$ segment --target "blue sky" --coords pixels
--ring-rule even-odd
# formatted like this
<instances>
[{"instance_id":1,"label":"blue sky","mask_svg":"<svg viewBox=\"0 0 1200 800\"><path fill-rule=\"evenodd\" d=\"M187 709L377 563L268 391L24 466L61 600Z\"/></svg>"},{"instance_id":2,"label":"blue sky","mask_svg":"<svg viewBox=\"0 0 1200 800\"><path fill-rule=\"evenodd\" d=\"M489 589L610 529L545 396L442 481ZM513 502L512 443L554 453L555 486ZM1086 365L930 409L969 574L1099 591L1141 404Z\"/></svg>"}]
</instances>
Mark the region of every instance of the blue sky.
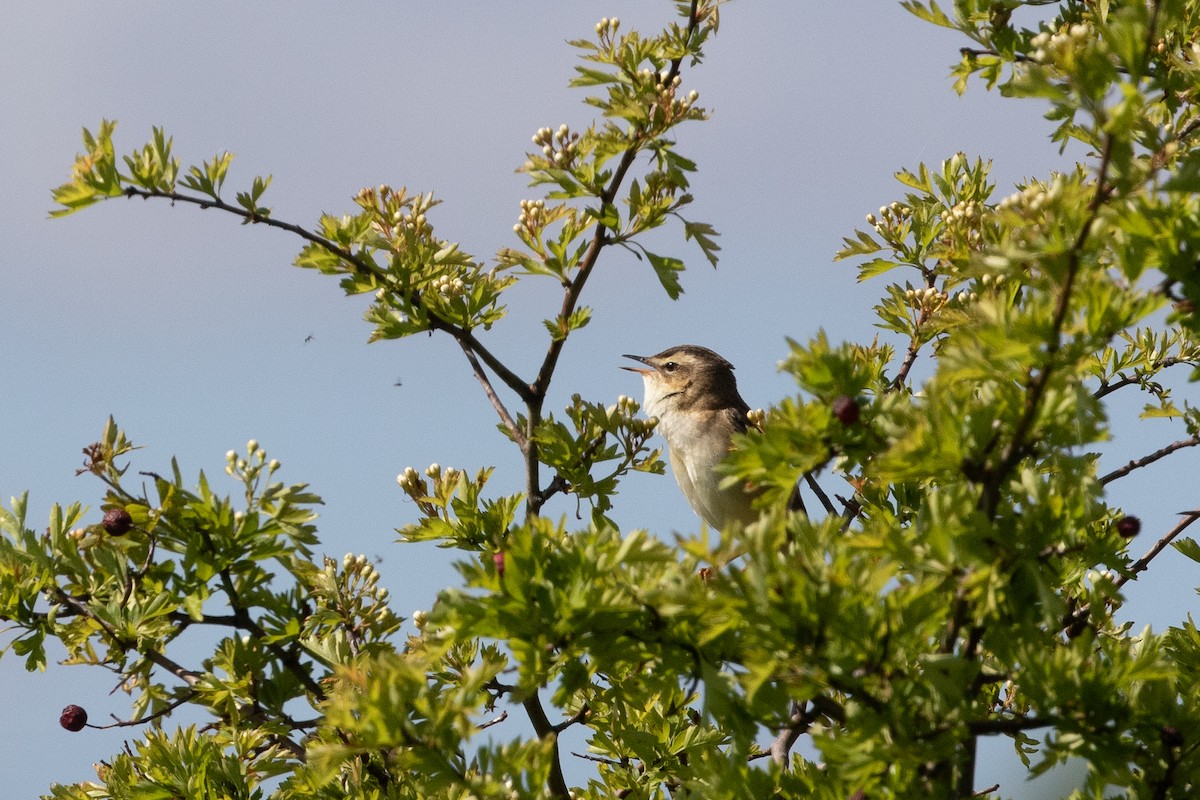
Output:
<instances>
[{"instance_id":1,"label":"blue sky","mask_svg":"<svg viewBox=\"0 0 1200 800\"><path fill-rule=\"evenodd\" d=\"M519 462L456 347L438 335L367 346L361 299L346 299L331 279L289 266L301 243L279 231L239 225L233 217L160 203L116 200L63 220L49 221L50 189L67 178L82 128L115 117L119 150L142 144L155 124L167 128L185 165L227 149L239 154L226 188L241 188L256 174L274 174L266 200L277 218L311 226L320 213L350 211L358 188L383 183L434 192L445 201L429 218L441 235L484 259L512 242L519 200L537 196L514 171L539 126L583 128L593 118L581 92L565 88L576 56L565 40L590 36L600 16L620 16L623 28L654 30L674 12L670 2L480 3L363 3L345 7L275 1L251 4L9 3L0 33L0 179L0 346L7 376L1 413L0 498L30 490L32 520L39 526L52 502L98 503L101 486L73 473L110 413L142 445L135 469L164 469L174 454L186 475L205 469L221 486L225 451L255 438L283 463L283 480L310 483L326 500L320 528L326 553L375 555L401 614L429 606L437 590L455 580L446 551L396 544L394 530L417 516L394 483L397 472L435 462L473 470L494 463L498 492L520 488ZM959 150L993 159L998 198L1023 178L1065 167L1037 104L974 90L956 97L947 74L963 41L908 15L894 2L816 3L760 0L729 4L704 66L683 76L714 118L680 130L679 151L699 162L692 215L721 231L722 263L713 271L677 230L664 251L687 258L683 299L670 303L647 266L615 251L607 254L584 296L594 321L568 344L549 406L558 410L574 392L605 402L642 391L638 377L619 370L621 353L652 353L679 342L710 346L735 363L742 394L752 406L766 406L794 389L776 369L789 337L804 340L823 328L834 339L870 339L879 282L857 285L853 266L833 263L833 252L867 213L902 195L895 170L940 161ZM62 705L80 702L97 718L128 713L109 676L60 666L30 677L13 657L0 660L2 783L12 797L34 797L52 782L81 780L122 742L121 732L66 734L56 723ZM550 281L529 280L509 294L510 317L488 334L488 346L523 374L531 372L545 343L541 320L557 310L558 288ZM1188 507L1197 461L1189 457L1130 479L1117 491L1147 523L1133 550L1140 553ZM664 535L700 525L669 477L638 475L624 483L614 516L623 526L645 526ZM1130 618L1162 629L1197 607L1187 562L1168 558L1153 581L1130 586ZM1179 437L1163 422L1108 447L1108 469Z\"/></svg>"}]
</instances>

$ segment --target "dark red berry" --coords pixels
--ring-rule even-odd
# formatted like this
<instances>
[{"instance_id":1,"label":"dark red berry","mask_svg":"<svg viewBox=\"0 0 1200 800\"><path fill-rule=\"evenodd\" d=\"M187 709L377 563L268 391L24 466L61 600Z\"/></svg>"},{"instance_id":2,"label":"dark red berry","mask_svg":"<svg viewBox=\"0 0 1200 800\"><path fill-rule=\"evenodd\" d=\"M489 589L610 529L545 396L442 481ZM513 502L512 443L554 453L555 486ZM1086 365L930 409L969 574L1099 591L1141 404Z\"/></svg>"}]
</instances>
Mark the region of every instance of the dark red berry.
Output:
<instances>
[{"instance_id":1,"label":"dark red berry","mask_svg":"<svg viewBox=\"0 0 1200 800\"><path fill-rule=\"evenodd\" d=\"M503 577L505 572L505 555L503 551L500 551L493 553L492 558L499 577Z\"/></svg>"},{"instance_id":2,"label":"dark red berry","mask_svg":"<svg viewBox=\"0 0 1200 800\"><path fill-rule=\"evenodd\" d=\"M1140 531L1141 525L1139 518L1134 516L1125 516L1118 520L1116 524L1117 531L1122 537L1131 538L1137 536Z\"/></svg>"},{"instance_id":3,"label":"dark red berry","mask_svg":"<svg viewBox=\"0 0 1200 800\"><path fill-rule=\"evenodd\" d=\"M842 424L847 426L855 424L860 419L860 408L856 399L846 395L841 395L834 399L831 405L831 410L834 415Z\"/></svg>"},{"instance_id":4,"label":"dark red berry","mask_svg":"<svg viewBox=\"0 0 1200 800\"><path fill-rule=\"evenodd\" d=\"M1182 732L1177 728L1170 725L1166 725L1161 729L1160 734L1163 744L1170 748L1176 748L1184 745L1184 738Z\"/></svg>"},{"instance_id":5,"label":"dark red berry","mask_svg":"<svg viewBox=\"0 0 1200 800\"><path fill-rule=\"evenodd\" d=\"M133 522L130 514L123 508L114 508L107 511L104 515L102 525L105 531L109 534L115 536L121 536L129 532L133 526Z\"/></svg>"},{"instance_id":6,"label":"dark red berry","mask_svg":"<svg viewBox=\"0 0 1200 800\"><path fill-rule=\"evenodd\" d=\"M68 731L77 732L83 729L87 722L88 716L86 710L79 706L73 704L67 706L62 710L59 721L61 726Z\"/></svg>"}]
</instances>

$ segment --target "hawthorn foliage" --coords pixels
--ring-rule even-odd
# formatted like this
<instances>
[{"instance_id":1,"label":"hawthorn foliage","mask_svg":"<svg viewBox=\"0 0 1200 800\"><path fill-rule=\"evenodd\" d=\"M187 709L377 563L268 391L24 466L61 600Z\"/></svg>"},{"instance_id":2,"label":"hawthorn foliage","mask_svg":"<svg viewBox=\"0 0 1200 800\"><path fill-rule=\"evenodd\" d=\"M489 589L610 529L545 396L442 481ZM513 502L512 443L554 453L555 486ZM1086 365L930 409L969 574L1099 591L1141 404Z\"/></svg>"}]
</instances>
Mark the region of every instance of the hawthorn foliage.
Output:
<instances>
[{"instance_id":1,"label":"hawthorn foliage","mask_svg":"<svg viewBox=\"0 0 1200 800\"><path fill-rule=\"evenodd\" d=\"M878 323L888 334L867 343L793 342L783 367L798 383L733 450L728 479L763 485L761 520L747 527L665 541L643 530L619 531L606 514L619 481L632 470L662 472L652 426L629 399L611 405L576 396L560 416L543 406L566 340L592 318L582 291L608 247L632 248L676 297L684 261L645 249L642 233L670 223L716 264L715 230L687 216L691 162L675 148L682 124L706 119L685 77L719 26L716 0L690 0L660 33L646 36L605 18L579 48L576 78L599 117L584 128L538 129L522 169L539 195L521 203L514 244L485 263L433 232L434 196L384 186L361 191L354 212L306 228L272 217L263 177L227 201L228 152L182 170L165 132L118 158L109 121L87 133L71 179L54 192L62 215L117 196L156 198L222 210L246 222L286 229L305 241L296 265L337 276L345 292L375 294L366 317L377 340L434 332L454 338L525 465L524 492L499 496L488 488L491 470L407 469L398 479L420 516L398 530L403 541L433 541L456 552L461 584L444 590L407 639L367 560L318 558L312 492L273 480L278 464L255 443L227 458L236 498L172 469L128 477L134 446L112 420L85 453L84 469L105 485L104 521L87 523L81 506L53 507L45 532L31 530L22 498L0 513L0 616L16 628L5 649L42 668L47 638L63 643L70 662L115 670L131 700L132 746L98 767L97 781L51 788L52 798L271 797L281 798L932 797L1000 796L1012 788L975 785L979 740L1007 736L1032 775L1073 757L1089 766L1081 796L1189 797L1200 771L1200 633L1189 618L1162 634L1116 622L1125 584L1140 577L1169 544L1200 561L1200 545L1182 535L1200 512L1186 514L1143 555L1129 551L1140 522L1108 500L1109 485L1200 441L1199 413L1165 387L1162 372L1200 364L1195 304L1200 298L1200 154L1196 94L1200 86L1200 3L1181 0L1080 0L1055 4L1040 21L1019 23L1045 0L956 0L951 8L905 0L913 14L966 35L956 88L975 82L1048 105L1057 141L1086 147L1081 163L997 194L986 161L959 154L897 173L902 189L838 253L879 285ZM520 375L486 345L488 331L505 320L504 292L518 280L550 280L563 288L535 375ZM1143 392L1146 418L1165 418L1180 432L1177 441L1107 473L1091 449L1109 434L1110 396ZM558 737L580 726L594 771L570 785ZM175 641L194 625L227 631L205 660L186 664ZM557 494L574 494L591 515L578 525L539 512ZM808 515L784 510L797 479L817 495ZM171 712L187 704L211 717L205 726L171 727ZM528 718L528 736L501 727L510 713Z\"/></svg>"}]
</instances>

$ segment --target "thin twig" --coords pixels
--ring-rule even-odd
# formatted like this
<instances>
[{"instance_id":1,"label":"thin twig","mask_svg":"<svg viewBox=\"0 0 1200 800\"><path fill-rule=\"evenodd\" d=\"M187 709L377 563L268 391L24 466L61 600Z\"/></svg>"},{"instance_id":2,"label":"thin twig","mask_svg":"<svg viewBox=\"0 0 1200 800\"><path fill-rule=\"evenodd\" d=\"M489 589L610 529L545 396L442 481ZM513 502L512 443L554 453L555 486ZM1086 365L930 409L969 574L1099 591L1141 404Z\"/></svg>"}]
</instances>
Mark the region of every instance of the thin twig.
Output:
<instances>
[{"instance_id":1,"label":"thin twig","mask_svg":"<svg viewBox=\"0 0 1200 800\"><path fill-rule=\"evenodd\" d=\"M178 192L129 186L123 191L127 197L158 198L196 205L203 209L214 208L240 217L250 222L287 231L337 256L359 274L373 278L383 284L389 283L387 274L361 256L336 244L332 241L295 224L281 221L272 217L259 215L214 197L199 197ZM464 347L472 351L515 393L525 400L530 394L529 385L509 369L476 338L470 330L445 320L428 310L430 328L448 333Z\"/></svg>"},{"instance_id":2,"label":"thin twig","mask_svg":"<svg viewBox=\"0 0 1200 800\"><path fill-rule=\"evenodd\" d=\"M1200 518L1200 508L1192 511L1182 513L1183 519L1173 528L1165 534L1162 538L1131 566L1127 574L1123 575L1114 582L1118 589L1131 580L1135 579L1138 574L1146 570L1153 559L1181 533Z\"/></svg>"},{"instance_id":3,"label":"thin twig","mask_svg":"<svg viewBox=\"0 0 1200 800\"><path fill-rule=\"evenodd\" d=\"M1200 434L1196 434L1187 439L1177 441L1139 459L1132 460L1124 466L1105 475L1098 480L1102 486L1127 475L1135 470L1146 466L1179 450L1194 446L1200 445Z\"/></svg>"},{"instance_id":4,"label":"thin twig","mask_svg":"<svg viewBox=\"0 0 1200 800\"><path fill-rule=\"evenodd\" d=\"M150 662L166 670L190 686L194 686L198 683L200 674L184 667L157 650L150 648L139 648L136 644L125 639L106 621L100 618L86 605L57 587L53 592L58 601L74 608L83 616L96 623L108 636L112 641L123 649L137 653Z\"/></svg>"},{"instance_id":5,"label":"thin twig","mask_svg":"<svg viewBox=\"0 0 1200 800\"><path fill-rule=\"evenodd\" d=\"M897 391L903 387L907 379L909 373L913 367L923 343L919 339L918 333L923 323L927 320L929 313L926 307L922 306L914 326L905 358L897 374L890 385L890 390ZM933 288L936 278L932 274L927 280L927 287Z\"/></svg>"},{"instance_id":6,"label":"thin twig","mask_svg":"<svg viewBox=\"0 0 1200 800\"><path fill-rule=\"evenodd\" d=\"M836 508L833 504L828 496L822 489L811 473L806 473L804 477L806 482L816 495L828 514L832 516L837 514Z\"/></svg>"},{"instance_id":7,"label":"thin twig","mask_svg":"<svg viewBox=\"0 0 1200 800\"><path fill-rule=\"evenodd\" d=\"M1131 377L1123 377L1114 383L1102 382L1100 386L1092 395L1094 399L1099 399L1126 386L1144 383L1148 377L1144 375ZM1149 371L1156 373L1170 367L1184 363L1195 365L1193 361L1175 357L1167 357L1150 365Z\"/></svg>"},{"instance_id":8,"label":"thin twig","mask_svg":"<svg viewBox=\"0 0 1200 800\"><path fill-rule=\"evenodd\" d=\"M483 730L503 722L508 718L508 712L504 710L501 714L489 721L476 726L476 730Z\"/></svg>"},{"instance_id":9,"label":"thin twig","mask_svg":"<svg viewBox=\"0 0 1200 800\"><path fill-rule=\"evenodd\" d=\"M523 453L527 450L528 440L499 397L479 362L474 351L463 341L459 340L460 346L484 392L499 416L506 430Z\"/></svg>"}]
</instances>

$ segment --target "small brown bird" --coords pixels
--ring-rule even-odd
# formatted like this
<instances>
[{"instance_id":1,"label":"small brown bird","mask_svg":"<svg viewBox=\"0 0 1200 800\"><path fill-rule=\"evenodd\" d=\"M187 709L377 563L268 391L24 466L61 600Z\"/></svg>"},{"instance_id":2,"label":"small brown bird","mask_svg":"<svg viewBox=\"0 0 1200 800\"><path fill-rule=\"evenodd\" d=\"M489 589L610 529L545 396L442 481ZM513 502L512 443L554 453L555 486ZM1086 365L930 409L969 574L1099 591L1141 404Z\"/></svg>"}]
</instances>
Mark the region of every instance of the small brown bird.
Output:
<instances>
[{"instance_id":1,"label":"small brown bird","mask_svg":"<svg viewBox=\"0 0 1200 800\"><path fill-rule=\"evenodd\" d=\"M728 455L734 434L744 432L751 423L748 417L749 407L739 394L731 363L710 349L693 345L679 345L652 356L624 355L646 366L622 368L642 374L644 384L644 411L659 418L657 430L667 441L670 464L679 486L694 511L710 526L720 529L734 522L748 524L758 518L758 512L751 506L755 493L739 485L721 487L726 475L714 469Z\"/></svg>"}]
</instances>

